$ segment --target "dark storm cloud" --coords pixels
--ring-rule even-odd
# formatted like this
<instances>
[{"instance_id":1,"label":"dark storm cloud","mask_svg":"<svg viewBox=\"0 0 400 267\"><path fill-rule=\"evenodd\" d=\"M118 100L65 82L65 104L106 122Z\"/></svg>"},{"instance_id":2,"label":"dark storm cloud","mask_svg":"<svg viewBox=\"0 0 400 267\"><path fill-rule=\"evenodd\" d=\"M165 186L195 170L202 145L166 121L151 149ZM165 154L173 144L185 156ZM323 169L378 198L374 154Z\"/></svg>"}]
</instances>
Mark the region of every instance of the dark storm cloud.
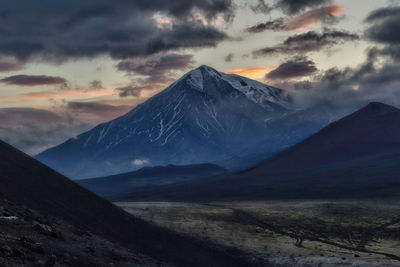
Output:
<instances>
[{"instance_id":1,"label":"dark storm cloud","mask_svg":"<svg viewBox=\"0 0 400 267\"><path fill-rule=\"evenodd\" d=\"M0 79L0 82L3 83L11 85L26 86L51 85L58 84L63 84L67 82L67 80L61 77L54 76L38 75L13 75L15 76L11 76Z\"/></svg>"},{"instance_id":2,"label":"dark storm cloud","mask_svg":"<svg viewBox=\"0 0 400 267\"><path fill-rule=\"evenodd\" d=\"M368 50L368 63L375 63L380 57L384 57L386 65L397 63L400 59L400 39L399 35L400 29L400 6L390 6L392 7L382 8L372 11L365 20L369 25L365 32L365 36L376 45Z\"/></svg>"},{"instance_id":3,"label":"dark storm cloud","mask_svg":"<svg viewBox=\"0 0 400 267\"><path fill-rule=\"evenodd\" d=\"M14 56L21 60L36 59L62 61L70 58L91 57L103 54L108 54L115 58L123 58L147 55L177 49L215 46L219 42L228 38L226 34L216 28L210 23L222 15L227 22L233 18L234 5L231 0L212 0L208 1L196 0L181 1L171 0L141 0L137 1L121 0L111 1L105 0L83 1L74 0L66 1L42 0L39 5L36 1L24 0L16 2L9 0L2 3L0 13L0 54ZM199 15L203 19L195 19L195 14ZM157 21L157 16L167 19Z\"/></svg>"},{"instance_id":4,"label":"dark storm cloud","mask_svg":"<svg viewBox=\"0 0 400 267\"><path fill-rule=\"evenodd\" d=\"M117 70L124 71L129 75L141 76L144 78L134 78L130 85L122 87L116 89L119 93L121 97L133 96L136 97L140 96L142 90L146 90L163 89L166 83L172 83L176 78L176 71L185 71L193 67L195 62L192 55L188 54L169 54L165 55L160 55L143 58L139 58L124 60L117 64Z\"/></svg>"},{"instance_id":5,"label":"dark storm cloud","mask_svg":"<svg viewBox=\"0 0 400 267\"><path fill-rule=\"evenodd\" d=\"M274 70L270 72L266 75L266 78L275 80L276 79L285 79L300 78L310 76L316 73L318 70L313 61L305 57L297 57L281 64Z\"/></svg>"},{"instance_id":6,"label":"dark storm cloud","mask_svg":"<svg viewBox=\"0 0 400 267\"><path fill-rule=\"evenodd\" d=\"M392 7L382 8L378 9L373 11L369 14L365 20L367 22L373 22L378 20L385 19L391 17L399 16L400 14L400 7L398 6L390 6Z\"/></svg>"},{"instance_id":7,"label":"dark storm cloud","mask_svg":"<svg viewBox=\"0 0 400 267\"><path fill-rule=\"evenodd\" d=\"M292 36L286 39L284 42L273 47L267 47L253 52L253 56L267 56L273 54L279 53L286 54L291 54L295 53L304 54L310 52L314 52L337 45L343 43L347 41L351 41L360 40L358 35L343 31L331 30L325 30L322 34L314 31L310 31L305 33Z\"/></svg>"},{"instance_id":8,"label":"dark storm cloud","mask_svg":"<svg viewBox=\"0 0 400 267\"><path fill-rule=\"evenodd\" d=\"M400 60L400 45L396 45L394 44L392 45L387 45L383 47L372 47L374 48L370 49L369 54L370 56L375 57L381 56L386 57L386 60L391 60L396 61Z\"/></svg>"},{"instance_id":9,"label":"dark storm cloud","mask_svg":"<svg viewBox=\"0 0 400 267\"><path fill-rule=\"evenodd\" d=\"M390 45L400 45L400 7L392 7L390 8L384 8L376 10L369 14L365 21L372 24L366 32L367 37L372 41Z\"/></svg>"}]
</instances>

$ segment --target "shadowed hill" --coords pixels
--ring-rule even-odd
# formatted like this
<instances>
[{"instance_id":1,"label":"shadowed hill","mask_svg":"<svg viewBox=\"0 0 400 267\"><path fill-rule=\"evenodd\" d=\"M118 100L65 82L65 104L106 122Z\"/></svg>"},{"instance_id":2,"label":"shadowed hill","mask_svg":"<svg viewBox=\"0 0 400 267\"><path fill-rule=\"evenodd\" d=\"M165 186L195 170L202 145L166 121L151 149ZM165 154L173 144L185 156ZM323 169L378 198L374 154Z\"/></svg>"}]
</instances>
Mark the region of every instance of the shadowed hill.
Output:
<instances>
[{"instance_id":1,"label":"shadowed hill","mask_svg":"<svg viewBox=\"0 0 400 267\"><path fill-rule=\"evenodd\" d=\"M128 214L119 208L84 189L70 180L0 140L0 196L16 203L49 215L58 217L118 243L122 244L129 248L163 261L178 265L193 266L223 266L246 265L241 259L232 257L226 252L210 248L199 242L173 233L149 224Z\"/></svg>"},{"instance_id":2,"label":"shadowed hill","mask_svg":"<svg viewBox=\"0 0 400 267\"><path fill-rule=\"evenodd\" d=\"M122 195L133 194L138 191L148 188L183 183L188 183L202 179L208 179L218 175L226 174L227 170L219 166L212 164L199 164L195 165L178 166L174 165L152 167L145 167L137 171L105 177L80 180L75 181L82 186L100 196L110 200L117 199Z\"/></svg>"},{"instance_id":3,"label":"shadowed hill","mask_svg":"<svg viewBox=\"0 0 400 267\"><path fill-rule=\"evenodd\" d=\"M368 157L376 155L395 153L400 151L400 110L394 107L380 103L374 102L369 104L365 107L329 125L314 135L309 138L272 158L265 161L246 173L260 172L268 170L309 168Z\"/></svg>"}]
</instances>

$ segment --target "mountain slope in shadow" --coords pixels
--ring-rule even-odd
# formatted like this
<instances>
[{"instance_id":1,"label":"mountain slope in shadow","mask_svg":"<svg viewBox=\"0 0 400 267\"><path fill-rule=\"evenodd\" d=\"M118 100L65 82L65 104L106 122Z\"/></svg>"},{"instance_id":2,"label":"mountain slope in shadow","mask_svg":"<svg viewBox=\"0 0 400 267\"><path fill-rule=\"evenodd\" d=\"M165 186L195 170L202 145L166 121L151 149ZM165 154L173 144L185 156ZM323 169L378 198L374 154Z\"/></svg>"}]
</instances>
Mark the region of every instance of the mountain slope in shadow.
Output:
<instances>
[{"instance_id":1,"label":"mountain slope in shadow","mask_svg":"<svg viewBox=\"0 0 400 267\"><path fill-rule=\"evenodd\" d=\"M254 168L249 173L274 169L299 169L319 166L359 159L367 157L400 152L400 110L396 108L382 103L372 102L365 107L329 125L311 137L272 158L265 161Z\"/></svg>"},{"instance_id":2,"label":"mountain slope in shadow","mask_svg":"<svg viewBox=\"0 0 400 267\"><path fill-rule=\"evenodd\" d=\"M184 237L152 225L132 216L105 200L93 194L56 172L0 140L0 197L15 203L37 211L46 216L54 216L70 223L86 229L91 232L138 252L142 253L158 260L178 265L191 266L234 266L247 265L245 261L228 251L224 251L207 246L199 241Z\"/></svg>"}]
</instances>

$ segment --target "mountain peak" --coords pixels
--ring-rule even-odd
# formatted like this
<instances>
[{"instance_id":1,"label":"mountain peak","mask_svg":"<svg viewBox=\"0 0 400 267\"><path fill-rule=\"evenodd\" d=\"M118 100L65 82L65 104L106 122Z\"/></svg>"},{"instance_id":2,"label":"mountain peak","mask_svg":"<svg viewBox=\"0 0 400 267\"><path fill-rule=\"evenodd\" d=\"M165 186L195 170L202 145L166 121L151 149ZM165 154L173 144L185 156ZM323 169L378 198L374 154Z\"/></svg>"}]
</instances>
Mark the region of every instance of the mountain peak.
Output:
<instances>
[{"instance_id":1,"label":"mountain peak","mask_svg":"<svg viewBox=\"0 0 400 267\"><path fill-rule=\"evenodd\" d=\"M211 71L217 71L215 69L207 65L202 65L200 66L196 69Z\"/></svg>"},{"instance_id":2,"label":"mountain peak","mask_svg":"<svg viewBox=\"0 0 400 267\"><path fill-rule=\"evenodd\" d=\"M265 137L266 127L266 122L281 115L288 110L290 98L283 90L237 75L224 74L208 66L203 65L187 73L177 81L161 92L135 108L125 115L114 120L100 125L89 131L54 148L42 153L37 157L52 167L74 178L84 178L130 171L134 170L143 165L151 166L171 164L184 165L219 160L230 157L245 147L249 147ZM65 150L69 151L67 156Z\"/></svg>"},{"instance_id":3,"label":"mountain peak","mask_svg":"<svg viewBox=\"0 0 400 267\"><path fill-rule=\"evenodd\" d=\"M198 89L203 90L203 82L205 77L220 77L221 75L222 74L213 68L206 65L201 65L201 66L187 73L184 77L188 77L187 81L190 82L188 83Z\"/></svg>"}]
</instances>

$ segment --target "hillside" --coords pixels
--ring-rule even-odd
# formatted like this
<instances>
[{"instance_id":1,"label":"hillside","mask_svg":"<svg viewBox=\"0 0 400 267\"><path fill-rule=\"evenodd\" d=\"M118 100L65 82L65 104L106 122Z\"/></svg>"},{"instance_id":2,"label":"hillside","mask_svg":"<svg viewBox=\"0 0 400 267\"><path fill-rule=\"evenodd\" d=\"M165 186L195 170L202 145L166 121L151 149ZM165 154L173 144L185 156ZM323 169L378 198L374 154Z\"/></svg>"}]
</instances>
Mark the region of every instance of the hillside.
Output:
<instances>
[{"instance_id":1,"label":"hillside","mask_svg":"<svg viewBox=\"0 0 400 267\"><path fill-rule=\"evenodd\" d=\"M161 261L179 265L202 266L208 266L213 263L222 266L247 265L244 261L237 257L215 247L211 248L201 242L184 237L152 225L128 214L119 208L84 189L70 180L0 140L0 197L18 205L24 206L41 214L45 217L55 217L84 229L92 233L124 246L136 252L141 253Z\"/></svg>"}]
</instances>

